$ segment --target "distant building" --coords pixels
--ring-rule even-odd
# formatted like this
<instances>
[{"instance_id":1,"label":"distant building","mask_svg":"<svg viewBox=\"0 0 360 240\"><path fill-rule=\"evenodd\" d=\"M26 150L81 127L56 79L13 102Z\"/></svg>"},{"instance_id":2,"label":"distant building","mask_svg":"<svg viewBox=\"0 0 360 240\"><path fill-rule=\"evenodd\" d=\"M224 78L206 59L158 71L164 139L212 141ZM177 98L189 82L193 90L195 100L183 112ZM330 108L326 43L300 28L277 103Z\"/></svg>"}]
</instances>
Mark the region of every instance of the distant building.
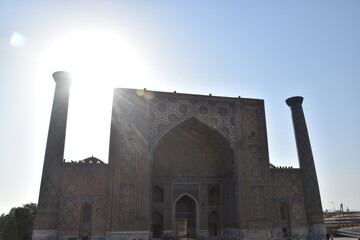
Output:
<instances>
[{"instance_id":1,"label":"distant building","mask_svg":"<svg viewBox=\"0 0 360 240\"><path fill-rule=\"evenodd\" d=\"M325 239L325 230L318 184L310 143L302 107L302 97L293 97L286 100L291 109L299 158L300 168L276 167L269 163L267 135L263 100L242 98L233 98L123 89L115 89L114 93L108 164L92 156L76 163L63 161L70 82L68 73L57 71L54 75L56 86L45 156L36 221L33 239L118 239L125 240L159 238L170 239L180 238L207 239Z\"/></svg>"}]
</instances>

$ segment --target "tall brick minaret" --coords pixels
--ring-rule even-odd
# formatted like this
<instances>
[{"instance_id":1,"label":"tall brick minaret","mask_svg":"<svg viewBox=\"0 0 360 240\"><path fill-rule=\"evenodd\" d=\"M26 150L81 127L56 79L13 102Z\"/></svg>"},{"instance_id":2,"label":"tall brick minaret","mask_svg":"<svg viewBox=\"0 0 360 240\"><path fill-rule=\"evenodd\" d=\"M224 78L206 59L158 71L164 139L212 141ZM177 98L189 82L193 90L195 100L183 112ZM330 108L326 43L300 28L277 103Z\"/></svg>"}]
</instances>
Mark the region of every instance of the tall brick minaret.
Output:
<instances>
[{"instance_id":1,"label":"tall brick minaret","mask_svg":"<svg viewBox=\"0 0 360 240\"><path fill-rule=\"evenodd\" d=\"M304 113L302 107L303 97L297 96L286 99L286 103L291 109L294 130L300 168L302 173L302 178L305 202L305 208L307 220L309 227L309 239L325 239L325 234L323 213L319 189L315 166L311 146L307 128Z\"/></svg>"},{"instance_id":2,"label":"tall brick minaret","mask_svg":"<svg viewBox=\"0 0 360 240\"><path fill-rule=\"evenodd\" d=\"M33 234L33 239L37 240L50 239L57 239L59 198L62 169L62 164L64 157L64 153L66 129L68 108L69 96L71 81L70 73L60 71L53 74L56 85L53 103L49 128L42 176L36 219Z\"/></svg>"}]
</instances>

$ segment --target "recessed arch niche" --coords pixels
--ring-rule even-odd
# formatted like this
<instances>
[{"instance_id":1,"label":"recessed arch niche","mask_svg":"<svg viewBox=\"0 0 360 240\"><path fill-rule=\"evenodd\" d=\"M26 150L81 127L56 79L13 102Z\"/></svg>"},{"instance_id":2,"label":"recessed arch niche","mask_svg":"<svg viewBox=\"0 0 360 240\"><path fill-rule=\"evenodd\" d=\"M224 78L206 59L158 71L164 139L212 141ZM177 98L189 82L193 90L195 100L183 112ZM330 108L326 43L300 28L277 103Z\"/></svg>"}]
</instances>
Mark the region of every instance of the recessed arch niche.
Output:
<instances>
[{"instance_id":1,"label":"recessed arch niche","mask_svg":"<svg viewBox=\"0 0 360 240\"><path fill-rule=\"evenodd\" d=\"M195 117L193 117L179 123L166 132L157 143L153 153L153 175L158 176L164 175L181 176L233 176L233 153L228 143L222 135L214 128L210 127L202 121Z\"/></svg>"},{"instance_id":2,"label":"recessed arch niche","mask_svg":"<svg viewBox=\"0 0 360 240\"><path fill-rule=\"evenodd\" d=\"M80 235L85 239L89 238L91 236L92 230L92 218L93 212L91 204L87 203L86 203L81 206L81 211L80 230Z\"/></svg>"},{"instance_id":3,"label":"recessed arch niche","mask_svg":"<svg viewBox=\"0 0 360 240\"><path fill-rule=\"evenodd\" d=\"M221 228L235 228L235 219L234 214L235 210L234 179L234 154L228 141L221 135L217 129L209 126L203 121L195 117L192 117L181 122L170 129L159 139L153 152L152 175L153 184L171 184L171 189L164 193L164 198L167 193L169 199L175 200L176 194L186 193L190 193L194 196L199 196L199 201L219 210L219 221L217 226L219 231L218 236L220 236ZM204 218L200 218L198 225L201 231L208 230L207 217L208 214L203 213ZM216 201L208 201L209 191L215 191L219 194ZM200 186L205 187L205 191L200 192ZM172 226L176 226L174 218Z\"/></svg>"}]
</instances>

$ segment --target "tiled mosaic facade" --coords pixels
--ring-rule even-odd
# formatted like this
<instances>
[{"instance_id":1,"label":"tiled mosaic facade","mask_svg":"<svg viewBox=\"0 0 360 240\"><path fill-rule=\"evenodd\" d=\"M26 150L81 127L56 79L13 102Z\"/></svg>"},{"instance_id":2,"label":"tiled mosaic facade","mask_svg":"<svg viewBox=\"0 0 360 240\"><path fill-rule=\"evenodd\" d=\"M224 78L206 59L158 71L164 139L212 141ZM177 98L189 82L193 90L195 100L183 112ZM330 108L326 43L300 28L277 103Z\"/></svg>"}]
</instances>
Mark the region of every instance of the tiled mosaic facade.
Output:
<instances>
[{"instance_id":1,"label":"tiled mosaic facade","mask_svg":"<svg viewBox=\"0 0 360 240\"><path fill-rule=\"evenodd\" d=\"M316 175L308 180L303 180L304 174L301 169L287 169L272 167L269 162L264 105L263 100L142 91L124 89L115 89L114 94L110 141L109 160L107 164L93 157L77 162L57 162L54 166L48 160L45 165L44 180L54 170L58 187L58 196L49 193L50 185L44 184L39 202L45 209L48 201L58 202L58 212L45 211L37 216L37 227L33 239L66 239L85 238L88 234L91 239L125 240L158 238L169 239L188 237L199 239L217 239L221 238L252 239L321 239L309 234L305 187L316 180Z\"/></svg>"},{"instance_id":2,"label":"tiled mosaic facade","mask_svg":"<svg viewBox=\"0 0 360 240\"><path fill-rule=\"evenodd\" d=\"M106 179L107 171L105 163L96 163L97 159L92 157L85 162L81 163L63 163L64 174L61 189L59 220L61 224L58 229L59 234L82 236L82 227L83 207L87 205L91 206L91 214L90 218L92 223L92 233L101 235L105 234L105 217L102 213L107 206L106 197Z\"/></svg>"},{"instance_id":3,"label":"tiled mosaic facade","mask_svg":"<svg viewBox=\"0 0 360 240\"><path fill-rule=\"evenodd\" d=\"M301 174L299 169L271 169L271 179L273 183L272 188L274 203L277 207L284 203L289 207L292 223L292 225L297 226L303 226L306 222L306 217L304 204L303 185L301 179Z\"/></svg>"},{"instance_id":4,"label":"tiled mosaic facade","mask_svg":"<svg viewBox=\"0 0 360 240\"><path fill-rule=\"evenodd\" d=\"M196 116L202 120L208 125L218 129L221 134L233 143L236 142L235 113L234 103L231 101L226 101L206 100L188 97L184 98L174 96L168 97L161 97L155 97L151 102L150 110L151 130L151 138L154 139L159 135L164 132L170 127L179 122L192 116Z\"/></svg>"}]
</instances>

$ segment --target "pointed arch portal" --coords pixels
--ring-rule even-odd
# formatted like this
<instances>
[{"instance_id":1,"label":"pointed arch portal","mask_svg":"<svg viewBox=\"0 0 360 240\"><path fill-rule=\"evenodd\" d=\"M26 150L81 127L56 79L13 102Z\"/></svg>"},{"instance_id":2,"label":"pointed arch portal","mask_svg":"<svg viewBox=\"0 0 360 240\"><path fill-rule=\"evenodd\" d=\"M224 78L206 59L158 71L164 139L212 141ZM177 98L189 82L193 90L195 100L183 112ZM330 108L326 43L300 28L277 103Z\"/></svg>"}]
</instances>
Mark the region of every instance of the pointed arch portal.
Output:
<instances>
[{"instance_id":1,"label":"pointed arch portal","mask_svg":"<svg viewBox=\"0 0 360 240\"><path fill-rule=\"evenodd\" d=\"M227 139L221 135L219 131L215 127L211 127L200 119L193 117L181 122L171 128L158 140L153 152L152 173L153 188L156 189L156 186L169 186L164 191L164 202L166 205L166 199L171 200L173 204L173 209L163 207L160 202L153 202L153 210L160 209L164 210L164 216L169 216L169 221L164 221L164 232L171 232L174 237L188 237L193 238L206 236L209 231L207 207L220 210L218 212L211 215L211 227L210 231L212 236L221 236L221 232L227 231L221 227L235 228L235 215L234 174L234 154ZM203 207L199 208L200 198Z\"/></svg>"},{"instance_id":2,"label":"pointed arch portal","mask_svg":"<svg viewBox=\"0 0 360 240\"><path fill-rule=\"evenodd\" d=\"M282 230L283 236L288 236L291 230L290 219L289 207L288 206L286 203L282 203L280 207L280 217Z\"/></svg>"},{"instance_id":3,"label":"pointed arch portal","mask_svg":"<svg viewBox=\"0 0 360 240\"><path fill-rule=\"evenodd\" d=\"M165 133L157 143L153 153L153 175L157 176L161 175L184 176L226 176L233 175L233 153L227 140L214 128L212 128L197 118L193 117L178 124Z\"/></svg>"},{"instance_id":4,"label":"pointed arch portal","mask_svg":"<svg viewBox=\"0 0 360 240\"><path fill-rule=\"evenodd\" d=\"M155 211L152 214L152 221L153 219L152 228L152 237L155 238L160 238L162 237L163 227L163 217L159 212Z\"/></svg>"},{"instance_id":5,"label":"pointed arch portal","mask_svg":"<svg viewBox=\"0 0 360 240\"><path fill-rule=\"evenodd\" d=\"M185 195L179 199L176 203L175 205L176 233L176 237L189 237L193 239L196 238L197 227L196 214L197 210L196 209L196 204L193 199L186 195Z\"/></svg>"},{"instance_id":6,"label":"pointed arch portal","mask_svg":"<svg viewBox=\"0 0 360 240\"><path fill-rule=\"evenodd\" d=\"M212 211L208 216L208 227L209 237L215 237L219 236L219 230L220 222L220 218L218 213L214 211Z\"/></svg>"},{"instance_id":7,"label":"pointed arch portal","mask_svg":"<svg viewBox=\"0 0 360 240\"><path fill-rule=\"evenodd\" d=\"M81 208L81 215L80 230L80 234L83 240L84 239L89 239L91 235L92 231L92 207L89 203L85 203Z\"/></svg>"}]
</instances>

